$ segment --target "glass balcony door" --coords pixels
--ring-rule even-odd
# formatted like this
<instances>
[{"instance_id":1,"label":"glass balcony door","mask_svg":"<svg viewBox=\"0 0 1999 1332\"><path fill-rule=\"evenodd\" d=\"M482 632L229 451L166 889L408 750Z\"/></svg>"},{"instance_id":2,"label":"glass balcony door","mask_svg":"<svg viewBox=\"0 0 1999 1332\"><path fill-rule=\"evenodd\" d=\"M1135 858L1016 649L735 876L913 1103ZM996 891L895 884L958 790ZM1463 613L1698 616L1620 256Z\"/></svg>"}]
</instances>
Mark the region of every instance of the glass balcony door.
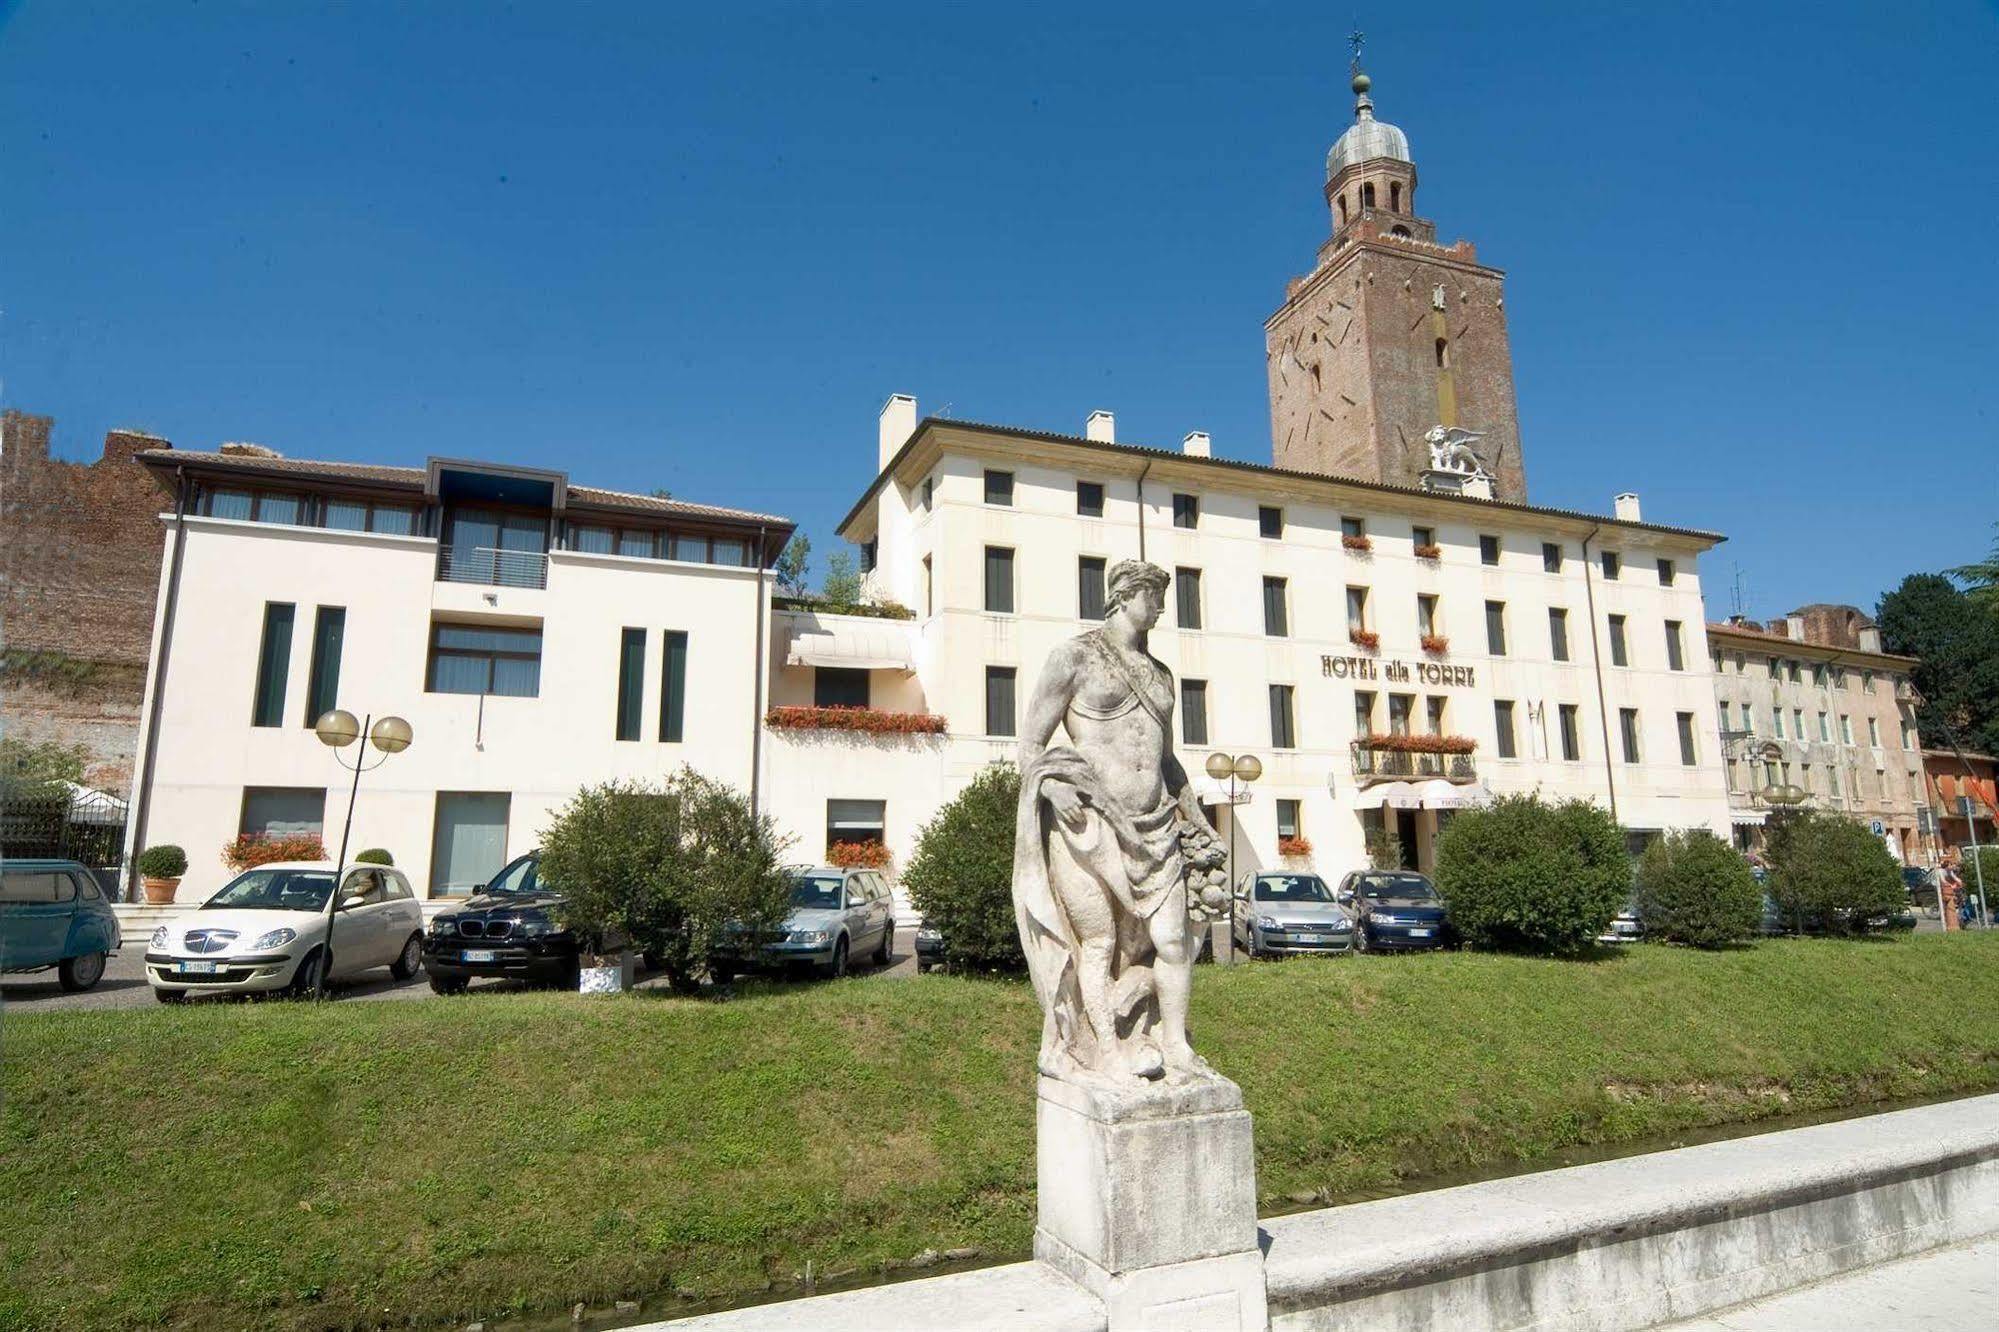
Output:
<instances>
[{"instance_id":1,"label":"glass balcony door","mask_svg":"<svg viewBox=\"0 0 1999 1332\"><path fill-rule=\"evenodd\" d=\"M442 581L483 583L498 586L543 587L546 583L547 517L541 514L454 506L445 512L440 573Z\"/></svg>"}]
</instances>

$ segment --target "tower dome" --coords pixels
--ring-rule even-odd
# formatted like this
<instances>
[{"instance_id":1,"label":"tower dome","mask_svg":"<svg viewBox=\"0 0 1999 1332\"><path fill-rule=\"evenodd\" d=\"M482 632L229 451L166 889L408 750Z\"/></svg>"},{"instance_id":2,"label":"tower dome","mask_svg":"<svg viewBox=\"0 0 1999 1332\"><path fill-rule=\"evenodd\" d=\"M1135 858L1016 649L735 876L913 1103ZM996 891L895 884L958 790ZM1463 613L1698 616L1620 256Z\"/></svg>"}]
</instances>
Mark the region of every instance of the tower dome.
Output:
<instances>
[{"instance_id":1,"label":"tower dome","mask_svg":"<svg viewBox=\"0 0 1999 1332\"><path fill-rule=\"evenodd\" d=\"M1351 86L1356 95L1355 123L1341 135L1328 153L1326 171L1329 182L1344 169L1366 161L1384 158L1413 164L1407 136L1399 127L1375 119L1373 104L1368 94L1372 83L1366 74L1356 72Z\"/></svg>"}]
</instances>

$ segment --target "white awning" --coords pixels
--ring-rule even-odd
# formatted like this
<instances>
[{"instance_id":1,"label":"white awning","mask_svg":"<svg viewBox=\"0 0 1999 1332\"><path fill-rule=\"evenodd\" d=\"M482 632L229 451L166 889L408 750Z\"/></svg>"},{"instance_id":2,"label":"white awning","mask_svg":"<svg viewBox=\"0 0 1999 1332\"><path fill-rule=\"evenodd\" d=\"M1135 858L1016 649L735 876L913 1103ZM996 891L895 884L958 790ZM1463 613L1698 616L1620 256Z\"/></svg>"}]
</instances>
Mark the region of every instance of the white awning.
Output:
<instances>
[{"instance_id":1,"label":"white awning","mask_svg":"<svg viewBox=\"0 0 1999 1332\"><path fill-rule=\"evenodd\" d=\"M1203 806L1232 805L1227 783L1203 776L1195 776L1190 782L1199 804ZM1238 782L1233 804L1240 805L1251 803L1252 798L1249 784Z\"/></svg>"},{"instance_id":2,"label":"white awning","mask_svg":"<svg viewBox=\"0 0 1999 1332\"><path fill-rule=\"evenodd\" d=\"M1456 784L1440 779L1431 779L1418 784L1417 788L1423 807L1433 809L1461 809L1481 806L1491 803L1492 793L1481 783Z\"/></svg>"},{"instance_id":3,"label":"white awning","mask_svg":"<svg viewBox=\"0 0 1999 1332\"><path fill-rule=\"evenodd\" d=\"M914 670L909 631L901 625L883 622L869 625L843 624L808 632L794 632L789 643L786 664L861 669L892 669L907 672Z\"/></svg>"},{"instance_id":4,"label":"white awning","mask_svg":"<svg viewBox=\"0 0 1999 1332\"><path fill-rule=\"evenodd\" d=\"M1401 781L1393 781L1374 785L1357 792L1353 808L1360 809L1390 808L1403 809L1422 809L1423 801L1418 784Z\"/></svg>"},{"instance_id":5,"label":"white awning","mask_svg":"<svg viewBox=\"0 0 1999 1332\"><path fill-rule=\"evenodd\" d=\"M1765 824L1767 820L1767 812L1763 811L1740 809L1731 809L1730 814L1731 824L1738 826L1759 826Z\"/></svg>"}]
</instances>

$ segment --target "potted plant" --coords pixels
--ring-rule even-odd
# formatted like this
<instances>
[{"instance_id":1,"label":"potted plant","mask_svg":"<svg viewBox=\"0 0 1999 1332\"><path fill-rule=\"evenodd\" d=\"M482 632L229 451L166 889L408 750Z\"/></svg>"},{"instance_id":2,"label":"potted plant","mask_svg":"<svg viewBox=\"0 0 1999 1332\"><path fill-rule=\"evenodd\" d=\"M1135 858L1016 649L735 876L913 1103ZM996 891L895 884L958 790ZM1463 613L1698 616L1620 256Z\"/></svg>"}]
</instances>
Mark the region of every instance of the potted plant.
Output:
<instances>
[{"instance_id":1,"label":"potted plant","mask_svg":"<svg viewBox=\"0 0 1999 1332\"><path fill-rule=\"evenodd\" d=\"M1413 546L1413 553L1416 558L1431 561L1439 561L1441 557L1441 545L1434 543L1424 543Z\"/></svg>"},{"instance_id":2,"label":"potted plant","mask_svg":"<svg viewBox=\"0 0 1999 1332\"><path fill-rule=\"evenodd\" d=\"M1278 850L1280 857L1287 859L1308 858L1312 853L1312 844L1306 837L1300 836L1281 837L1278 842Z\"/></svg>"},{"instance_id":3,"label":"potted plant","mask_svg":"<svg viewBox=\"0 0 1999 1332\"><path fill-rule=\"evenodd\" d=\"M1354 553L1371 553L1372 547L1371 538L1364 534L1344 533L1341 538L1343 547L1346 551Z\"/></svg>"},{"instance_id":4,"label":"potted plant","mask_svg":"<svg viewBox=\"0 0 1999 1332\"><path fill-rule=\"evenodd\" d=\"M356 853L353 859L354 863L361 864L372 864L392 867L395 863L392 855L388 850L381 848L369 848Z\"/></svg>"},{"instance_id":5,"label":"potted plant","mask_svg":"<svg viewBox=\"0 0 1999 1332\"><path fill-rule=\"evenodd\" d=\"M137 857L136 864L146 902L150 904L170 904L174 901L178 885L188 866L186 854L180 846L168 844L150 846Z\"/></svg>"},{"instance_id":6,"label":"potted plant","mask_svg":"<svg viewBox=\"0 0 1999 1332\"><path fill-rule=\"evenodd\" d=\"M1426 634L1421 637L1420 644L1423 651L1432 656L1445 656L1448 652L1449 640L1446 636L1438 634Z\"/></svg>"},{"instance_id":7,"label":"potted plant","mask_svg":"<svg viewBox=\"0 0 1999 1332\"><path fill-rule=\"evenodd\" d=\"M1350 642L1357 647L1370 652L1377 650L1380 642L1380 636L1378 632L1362 628L1350 628L1349 634Z\"/></svg>"}]
</instances>

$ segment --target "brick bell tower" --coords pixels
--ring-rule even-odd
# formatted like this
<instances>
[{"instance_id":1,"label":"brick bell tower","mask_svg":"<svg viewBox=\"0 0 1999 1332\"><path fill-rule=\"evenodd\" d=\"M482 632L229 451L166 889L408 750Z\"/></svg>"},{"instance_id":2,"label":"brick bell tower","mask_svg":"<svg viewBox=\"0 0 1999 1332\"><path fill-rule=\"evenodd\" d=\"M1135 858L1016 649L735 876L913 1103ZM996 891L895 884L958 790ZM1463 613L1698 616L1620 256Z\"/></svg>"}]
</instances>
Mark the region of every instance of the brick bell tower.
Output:
<instances>
[{"instance_id":1,"label":"brick bell tower","mask_svg":"<svg viewBox=\"0 0 1999 1332\"><path fill-rule=\"evenodd\" d=\"M1328 152L1325 194L1333 228L1312 272L1290 282L1285 303L1265 324L1274 463L1284 468L1418 487L1432 459L1424 435L1438 425L1483 433L1472 447L1493 479L1493 497L1521 502L1526 496L1500 270L1478 264L1472 243L1438 244L1434 223L1416 214L1417 173L1404 131L1375 118L1369 77L1360 71L1357 34L1352 82L1356 120Z\"/></svg>"}]
</instances>

